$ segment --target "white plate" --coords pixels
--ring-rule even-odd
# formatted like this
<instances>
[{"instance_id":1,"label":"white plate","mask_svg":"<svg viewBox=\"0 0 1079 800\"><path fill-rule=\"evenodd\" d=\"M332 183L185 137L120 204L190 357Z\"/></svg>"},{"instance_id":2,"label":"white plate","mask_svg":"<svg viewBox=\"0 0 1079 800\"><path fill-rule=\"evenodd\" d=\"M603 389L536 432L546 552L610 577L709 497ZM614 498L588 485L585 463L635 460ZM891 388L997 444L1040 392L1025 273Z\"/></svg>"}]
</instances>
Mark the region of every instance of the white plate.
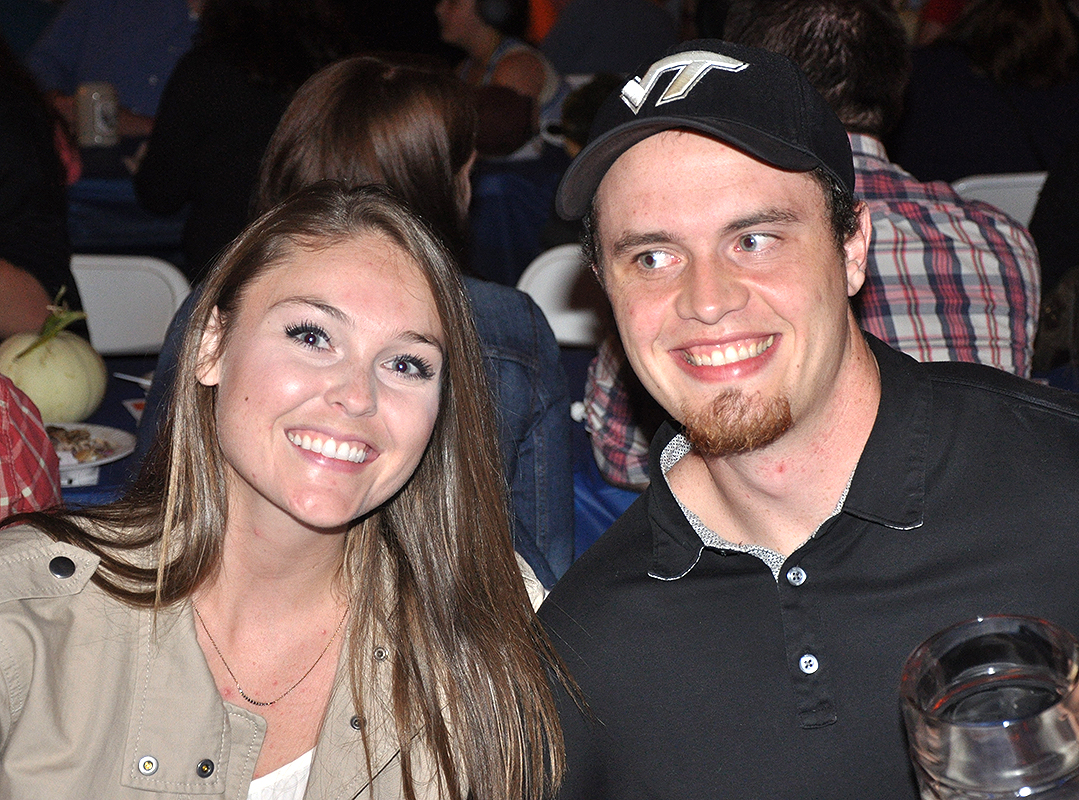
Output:
<instances>
[{"instance_id":1,"label":"white plate","mask_svg":"<svg viewBox=\"0 0 1079 800\"><path fill-rule=\"evenodd\" d=\"M132 433L111 427L84 423L48 423L46 427L58 427L66 430L83 429L88 431L92 439L105 442L112 451L109 455L81 462L64 463L64 454L58 454L61 458L60 472L64 472L94 467L110 463L125 457L134 451L136 444L136 438Z\"/></svg>"}]
</instances>

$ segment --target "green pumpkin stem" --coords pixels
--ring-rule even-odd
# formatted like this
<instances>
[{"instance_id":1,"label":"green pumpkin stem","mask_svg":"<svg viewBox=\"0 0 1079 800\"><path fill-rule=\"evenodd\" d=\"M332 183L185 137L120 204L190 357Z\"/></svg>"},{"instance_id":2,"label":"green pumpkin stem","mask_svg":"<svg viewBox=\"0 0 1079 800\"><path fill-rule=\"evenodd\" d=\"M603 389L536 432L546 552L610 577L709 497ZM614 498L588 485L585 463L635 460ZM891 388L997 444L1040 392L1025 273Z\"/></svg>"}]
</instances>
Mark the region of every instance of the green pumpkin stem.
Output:
<instances>
[{"instance_id":1,"label":"green pumpkin stem","mask_svg":"<svg viewBox=\"0 0 1079 800\"><path fill-rule=\"evenodd\" d=\"M52 305L48 306L50 313L43 324L38 336L29 346L16 355L14 360L18 360L40 346L55 338L59 332L78 320L86 319L87 315L82 311L71 311L67 303L61 301L67 286L62 286L55 297Z\"/></svg>"}]
</instances>

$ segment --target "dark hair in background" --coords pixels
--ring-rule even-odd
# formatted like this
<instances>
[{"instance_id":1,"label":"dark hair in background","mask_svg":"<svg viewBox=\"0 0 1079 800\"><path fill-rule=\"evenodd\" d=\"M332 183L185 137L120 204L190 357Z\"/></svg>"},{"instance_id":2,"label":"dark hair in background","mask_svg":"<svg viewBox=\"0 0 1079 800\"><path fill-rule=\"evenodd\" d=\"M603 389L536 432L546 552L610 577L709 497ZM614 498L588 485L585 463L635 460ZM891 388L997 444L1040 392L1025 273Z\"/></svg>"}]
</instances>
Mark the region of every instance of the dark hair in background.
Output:
<instances>
[{"instance_id":1,"label":"dark hair in background","mask_svg":"<svg viewBox=\"0 0 1079 800\"><path fill-rule=\"evenodd\" d=\"M168 416L134 486L120 501L104 506L19 515L0 524L29 523L59 540L77 544L102 558L92 581L121 602L158 609L184 601L219 569L228 507L225 458L218 444L214 388L197 381L202 336L216 307L223 329L217 348L226 350L248 286L267 271L284 267L297 251L314 252L368 235L384 237L409 256L430 287L441 324L445 357L438 415L430 442L413 475L393 498L354 523L347 533L341 578L350 602L347 668L358 718L375 720L385 713L393 718L404 776L404 798L415 798L412 755L422 743L430 749L449 800L471 796L493 800L541 800L551 794L563 771L562 739L548 678L570 684L529 602L513 552L491 402L469 302L451 257L417 218L379 186L347 190L341 184L327 181L297 192L250 225L230 246L205 280L184 337ZM388 640L393 652L392 697L386 708L366 709L364 689L375 682L369 643Z\"/></svg>"},{"instance_id":2,"label":"dark hair in background","mask_svg":"<svg viewBox=\"0 0 1079 800\"><path fill-rule=\"evenodd\" d=\"M33 77L10 48L4 38L0 35L0 97L6 100L25 107L35 123L36 130L33 139L39 162L47 171L46 177L57 190L66 192L66 173L55 146L55 136L57 130L73 141L70 130L66 122L47 100Z\"/></svg>"},{"instance_id":3,"label":"dark hair in background","mask_svg":"<svg viewBox=\"0 0 1079 800\"><path fill-rule=\"evenodd\" d=\"M727 20L725 38L732 42L759 47L784 55L800 67L810 82L823 96L849 131L881 137L898 121L911 66L909 47L904 28L890 0L751 0L735 4Z\"/></svg>"},{"instance_id":4,"label":"dark hair in background","mask_svg":"<svg viewBox=\"0 0 1079 800\"><path fill-rule=\"evenodd\" d=\"M1079 70L1079 47L1075 24L1061 0L972 0L947 34L947 38L963 50L975 68L1001 84L1015 83L1032 87L1047 87L1065 82Z\"/></svg>"},{"instance_id":5,"label":"dark hair in background","mask_svg":"<svg viewBox=\"0 0 1079 800\"><path fill-rule=\"evenodd\" d=\"M529 9L527 0L476 0L477 11L482 20L495 29L508 36L522 38L526 33L529 22Z\"/></svg>"},{"instance_id":6,"label":"dark hair in background","mask_svg":"<svg viewBox=\"0 0 1079 800\"><path fill-rule=\"evenodd\" d=\"M459 260L465 250L467 204L461 176L475 149L476 113L465 85L450 73L417 64L395 64L381 58L358 56L332 64L310 78L297 92L278 125L264 156L254 200L255 212L262 213L298 189L324 179L338 180L350 186L378 183L386 185L430 225Z\"/></svg>"},{"instance_id":7,"label":"dark hair in background","mask_svg":"<svg viewBox=\"0 0 1079 800\"><path fill-rule=\"evenodd\" d=\"M727 17L733 0L698 0L694 20L697 38L722 38Z\"/></svg>"},{"instance_id":8,"label":"dark hair in background","mask_svg":"<svg viewBox=\"0 0 1079 800\"><path fill-rule=\"evenodd\" d=\"M290 94L320 67L358 50L358 42L349 25L349 3L345 0L207 0L201 15L197 43L226 45L231 58L253 81Z\"/></svg>"}]
</instances>

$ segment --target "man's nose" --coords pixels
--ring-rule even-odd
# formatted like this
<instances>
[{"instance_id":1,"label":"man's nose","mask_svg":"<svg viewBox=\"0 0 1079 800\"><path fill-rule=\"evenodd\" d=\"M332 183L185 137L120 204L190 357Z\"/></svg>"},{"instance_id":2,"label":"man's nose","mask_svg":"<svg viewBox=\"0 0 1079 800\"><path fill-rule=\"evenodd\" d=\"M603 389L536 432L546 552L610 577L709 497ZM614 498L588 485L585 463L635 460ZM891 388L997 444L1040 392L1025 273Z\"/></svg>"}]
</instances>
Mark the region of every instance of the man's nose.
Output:
<instances>
[{"instance_id":1,"label":"man's nose","mask_svg":"<svg viewBox=\"0 0 1079 800\"><path fill-rule=\"evenodd\" d=\"M709 325L718 323L727 313L743 308L749 299L749 292L732 267L721 255L708 258L695 258L688 264L681 277L681 284L677 300L677 312L683 319L696 320Z\"/></svg>"}]
</instances>

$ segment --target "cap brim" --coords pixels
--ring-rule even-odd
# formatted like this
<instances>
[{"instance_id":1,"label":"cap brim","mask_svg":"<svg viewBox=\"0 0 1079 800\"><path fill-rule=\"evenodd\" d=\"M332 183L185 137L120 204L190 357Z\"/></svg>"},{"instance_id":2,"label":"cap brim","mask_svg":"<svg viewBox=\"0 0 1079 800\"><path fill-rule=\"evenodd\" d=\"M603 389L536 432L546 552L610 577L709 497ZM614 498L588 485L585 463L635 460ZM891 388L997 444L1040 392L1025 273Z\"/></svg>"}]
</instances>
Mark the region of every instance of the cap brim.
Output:
<instances>
[{"instance_id":1,"label":"cap brim","mask_svg":"<svg viewBox=\"0 0 1079 800\"><path fill-rule=\"evenodd\" d=\"M606 172L623 153L644 139L666 130L681 129L695 131L712 136L764 162L780 169L796 171L808 171L820 166L829 169L815 155L796 148L756 129L738 122L717 118L702 118L690 119L678 116L656 116L645 119L629 121L612 129L586 146L568 167L560 183L556 196L556 212L565 220L579 219L587 213L593 197Z\"/></svg>"}]
</instances>

